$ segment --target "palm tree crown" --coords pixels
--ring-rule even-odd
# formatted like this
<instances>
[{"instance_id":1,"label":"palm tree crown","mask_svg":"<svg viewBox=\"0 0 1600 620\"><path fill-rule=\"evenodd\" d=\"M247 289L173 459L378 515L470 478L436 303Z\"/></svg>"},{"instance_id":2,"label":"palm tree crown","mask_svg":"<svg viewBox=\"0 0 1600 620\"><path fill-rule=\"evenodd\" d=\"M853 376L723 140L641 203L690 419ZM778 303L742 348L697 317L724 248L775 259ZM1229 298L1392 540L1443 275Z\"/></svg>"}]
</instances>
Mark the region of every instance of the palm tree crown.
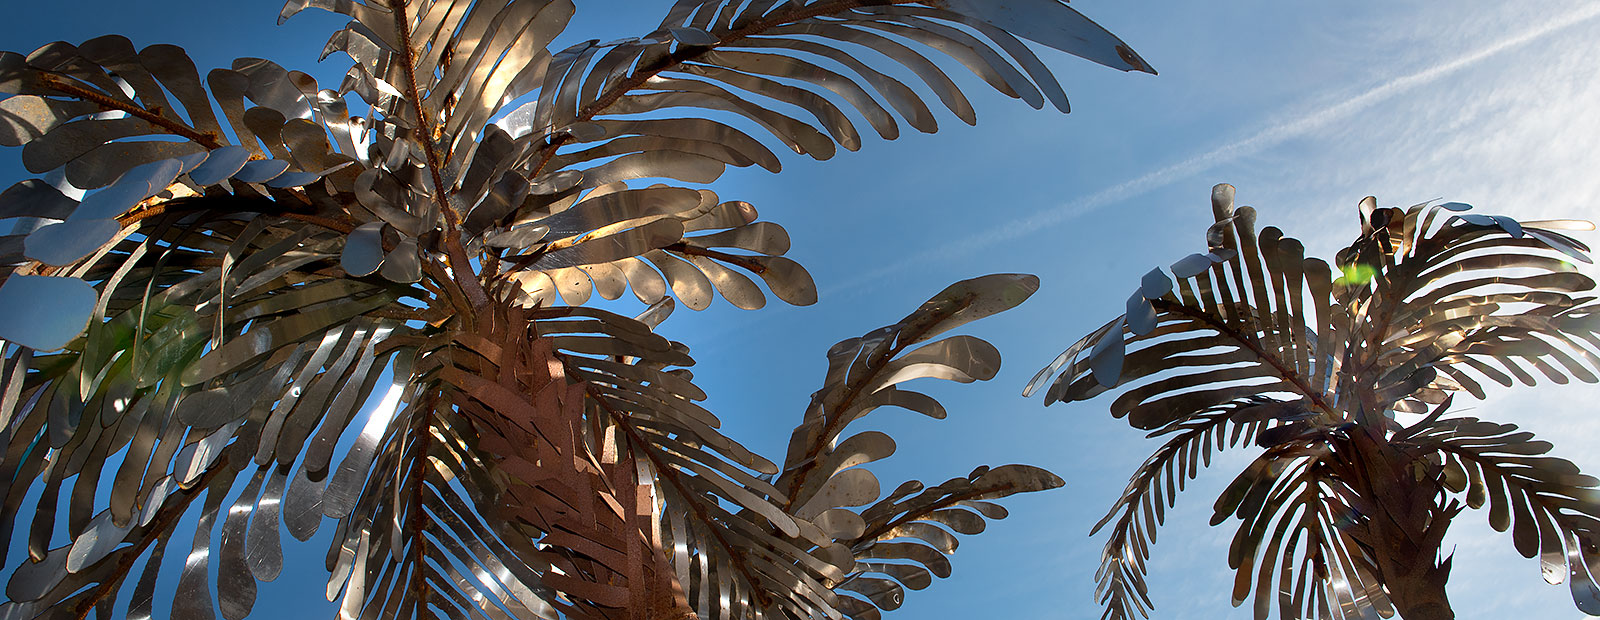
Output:
<instances>
[{"instance_id":1,"label":"palm tree crown","mask_svg":"<svg viewBox=\"0 0 1600 620\"><path fill-rule=\"evenodd\" d=\"M26 535L30 557L8 580L3 616L161 616L153 595L169 542L188 547L170 617L211 618L242 618L254 607L257 580L274 580L284 568L279 522L298 540L333 526L327 594L347 617L874 618L948 570L956 533L973 534L1006 512L988 499L1059 486L1058 477L1024 465L986 468L930 488L911 480L880 499L878 480L859 466L894 452L883 433L842 434L852 421L887 405L943 417L939 403L897 385L922 376L972 382L994 376L999 353L970 335L928 341L941 332L1021 303L1037 286L1030 276L997 275L953 285L902 321L832 348L828 373L781 462L760 457L721 433L690 373L688 348L653 332L677 304L704 309L717 294L740 309L817 300L811 277L785 255L789 237L750 206L703 189L729 166L781 167L770 144L821 160L863 143L850 110L884 138L938 128L924 90L963 122L974 122L972 106L944 70L959 63L1004 95L1067 110L1065 94L1023 38L1126 71L1151 71L1123 42L1057 0L993 3L975 0L679 0L646 36L548 49L577 9L571 0L290 0L281 18L315 7L351 18L326 46L354 60L336 90L265 59L245 58L203 74L178 46L136 47L119 35L0 56L0 145L19 146L28 169L59 182L26 179L0 194L0 215L24 222L5 245L0 334L8 343L0 381L5 506L0 536ZM582 305L633 293L649 309L632 318ZM188 539L174 529L194 509L200 520ZM379 393L383 403L365 420L357 408ZM116 609L121 587L134 590L127 609ZM886 69L917 78L914 90Z\"/></svg>"},{"instance_id":2,"label":"palm tree crown","mask_svg":"<svg viewBox=\"0 0 1600 620\"><path fill-rule=\"evenodd\" d=\"M1254 598L1255 617L1265 619L1275 601L1283 617L1358 618L1398 613L1409 620L1453 617L1444 589L1451 559L1439 557L1445 530L1462 509L1487 506L1492 527L1510 532L1519 553L1540 559L1547 582L1568 582L1579 609L1600 616L1595 568L1600 568L1600 483L1563 459L1543 455L1553 446L1511 426L1450 413L1457 392L1484 398L1483 382L1596 381L1600 347L1593 281L1567 261L1589 262L1586 246L1558 231L1594 228L1585 221L1528 221L1474 214L1461 203L1380 209L1370 196L1360 204L1361 234L1331 264L1305 256L1304 245L1271 226L1257 231L1251 207L1234 208L1234 188L1218 184L1211 197L1215 222L1206 232L1208 250L1147 274L1127 302L1127 313L1078 341L1032 380L1026 394L1046 386L1046 402L1085 400L1115 389L1111 412L1163 442L1135 473L1122 497L1094 530L1112 525L1097 580L1106 618L1130 618L1151 608L1144 577L1150 542L1177 492L1217 450L1253 443L1263 451L1217 499L1212 524L1239 520L1228 561L1236 571L1234 604Z\"/></svg>"}]
</instances>

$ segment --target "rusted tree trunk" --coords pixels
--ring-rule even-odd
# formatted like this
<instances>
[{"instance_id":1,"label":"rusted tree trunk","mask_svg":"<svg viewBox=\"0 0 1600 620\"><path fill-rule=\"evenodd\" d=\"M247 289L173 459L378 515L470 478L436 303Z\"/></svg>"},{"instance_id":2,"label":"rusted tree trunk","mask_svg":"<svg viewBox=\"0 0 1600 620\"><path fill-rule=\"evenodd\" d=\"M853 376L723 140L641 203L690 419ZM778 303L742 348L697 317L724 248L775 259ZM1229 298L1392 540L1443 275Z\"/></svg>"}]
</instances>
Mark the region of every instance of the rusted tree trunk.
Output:
<instances>
[{"instance_id":1,"label":"rusted tree trunk","mask_svg":"<svg viewBox=\"0 0 1600 620\"><path fill-rule=\"evenodd\" d=\"M1445 588L1451 565L1450 558L1438 559L1444 535L1452 518L1463 509L1456 500L1442 506L1436 482L1437 467L1380 438L1358 431L1350 438L1344 478L1354 486L1357 497L1351 504L1365 519L1351 534L1372 551L1381 580L1398 614L1406 620L1453 620L1454 616Z\"/></svg>"},{"instance_id":2,"label":"rusted tree trunk","mask_svg":"<svg viewBox=\"0 0 1600 620\"><path fill-rule=\"evenodd\" d=\"M522 309L496 305L491 312L480 315L474 334L457 334L457 344L473 353L474 368L461 368L461 361L441 370L442 378L464 388L472 399L455 405L478 427L479 447L511 477L502 496L497 516L520 530L541 532L539 558L555 569L540 575L544 584L564 593L571 604L558 606L567 617L642 620L694 618L659 539L651 481L644 478L634 454L605 440L604 422L586 418L584 386L569 381L547 338L540 338Z\"/></svg>"}]
</instances>

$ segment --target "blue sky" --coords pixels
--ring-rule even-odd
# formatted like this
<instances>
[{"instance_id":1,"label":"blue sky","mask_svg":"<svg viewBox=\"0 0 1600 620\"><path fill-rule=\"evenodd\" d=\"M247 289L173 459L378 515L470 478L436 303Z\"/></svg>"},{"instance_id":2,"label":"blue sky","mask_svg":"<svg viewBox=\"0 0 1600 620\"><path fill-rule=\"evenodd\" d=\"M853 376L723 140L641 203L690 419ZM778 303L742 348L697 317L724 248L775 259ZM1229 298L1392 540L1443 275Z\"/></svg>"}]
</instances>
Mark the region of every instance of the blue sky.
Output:
<instances>
[{"instance_id":1,"label":"blue sky","mask_svg":"<svg viewBox=\"0 0 1600 620\"><path fill-rule=\"evenodd\" d=\"M821 377L828 345L898 319L951 281L993 272L1029 272L1042 277L1041 292L1021 307L968 329L998 346L1006 360L999 377L985 384L920 386L942 400L952 415L942 422L885 412L868 421L894 435L901 450L873 468L887 488L912 477L935 483L982 464L1031 463L1066 477L1066 489L1006 500L1013 516L963 541L952 577L911 596L890 618L1097 618L1092 579L1103 540L1086 536L1153 445L1105 413L1106 401L1044 407L1018 395L1029 376L1077 337L1115 315L1140 274L1202 247L1211 184L1233 182L1241 201L1324 257L1348 241L1356 226L1355 204L1369 193L1387 207L1444 197L1518 219L1600 216L1600 12L1600 5L1573 1L1510 3L1473 0L1449 3L1121 2L1080 0L1072 5L1122 37L1162 73L1158 76L1119 73L1060 54L1045 55L1073 100L1072 114L1033 110L964 79L980 120L973 128L946 114L936 135L909 134L892 143L868 136L864 149L823 162L786 157L782 175L735 168L713 187L724 199L746 200L791 231L794 258L807 266L820 286L820 304L741 312L720 301L700 314L682 310L665 326L668 335L690 345L699 363L695 373L728 434L775 458ZM184 45L204 70L243 56L266 57L334 86L345 65L337 59L314 65L324 39L343 20L311 10L276 28L277 0L243 2L61 1L14 6L0 28L0 48L24 52L51 40L79 41L113 31L141 46L161 42ZM1248 610L1230 608L1226 547L1232 529L1205 527L1214 495L1243 467L1242 452L1221 460L1180 498L1153 551L1151 583L1157 618L1247 618ZM1460 517L1447 543L1456 552L1450 589L1459 618L1579 618L1564 587L1544 585L1536 562L1520 558L1479 512ZM1600 396L1593 386L1555 386L1493 395L1470 414L1522 425L1557 444L1557 453L1600 473L1600 421L1586 405ZM323 542L292 550L285 577L264 587L255 617L332 608L319 599ZM669 2L582 2L566 41L633 36L651 30ZM0 173L26 179L13 150L0 153Z\"/></svg>"}]
</instances>

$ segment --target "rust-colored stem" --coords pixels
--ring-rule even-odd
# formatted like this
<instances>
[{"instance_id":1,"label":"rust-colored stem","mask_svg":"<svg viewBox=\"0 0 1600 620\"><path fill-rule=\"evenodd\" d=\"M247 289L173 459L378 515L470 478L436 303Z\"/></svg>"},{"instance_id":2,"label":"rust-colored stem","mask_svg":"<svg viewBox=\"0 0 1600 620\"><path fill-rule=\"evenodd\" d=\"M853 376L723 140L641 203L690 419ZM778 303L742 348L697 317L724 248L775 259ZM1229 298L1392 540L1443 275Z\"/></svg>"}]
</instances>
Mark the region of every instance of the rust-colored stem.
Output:
<instances>
[{"instance_id":1,"label":"rust-colored stem","mask_svg":"<svg viewBox=\"0 0 1600 620\"><path fill-rule=\"evenodd\" d=\"M735 265L759 275L763 273L768 269L753 257L727 253L694 246L683 242L679 242L666 246L662 249L687 255L703 256Z\"/></svg>"},{"instance_id":2,"label":"rust-colored stem","mask_svg":"<svg viewBox=\"0 0 1600 620\"><path fill-rule=\"evenodd\" d=\"M427 512L422 505L424 487L421 479L424 474L423 467L428 461L427 451L433 435L428 431L428 414L421 414L413 422L408 436L418 444L413 447L414 452L404 485L408 485L413 489L410 510L406 520L405 531L411 535L411 574L406 587L414 598L417 610L425 609L428 604L429 588L426 584L423 569L426 565L427 539L423 532ZM423 411L431 411L432 407L418 408Z\"/></svg>"},{"instance_id":3,"label":"rust-colored stem","mask_svg":"<svg viewBox=\"0 0 1600 620\"><path fill-rule=\"evenodd\" d=\"M462 290L474 311L481 311L488 306L489 300L471 264L460 239L460 217L449 204L447 188L441 173L443 164L432 135L435 124L423 105L422 92L415 73L415 60L411 44L411 33L406 0L391 0L390 4L400 45L398 52L402 65L407 97L416 118L413 139L423 149L435 193L434 198L447 224L441 239L449 260L452 275Z\"/></svg>"},{"instance_id":4,"label":"rust-colored stem","mask_svg":"<svg viewBox=\"0 0 1600 620\"><path fill-rule=\"evenodd\" d=\"M209 149L217 149L223 145L218 136L198 131L172 119L162 116L156 112L126 102L120 101L94 91L65 81L49 73L41 73L37 75L39 83L47 88L69 96L91 102L109 111L121 111L166 130L171 134L181 136Z\"/></svg>"},{"instance_id":5,"label":"rust-colored stem","mask_svg":"<svg viewBox=\"0 0 1600 620\"><path fill-rule=\"evenodd\" d=\"M854 547L865 542L873 541L897 527L925 517L940 509L948 508L962 501L970 500L989 493L1006 491L1014 487L1011 482L991 488L983 489L975 489L971 491L950 496L925 509L918 511L909 512L874 529L864 532L863 535L849 542L848 546Z\"/></svg>"},{"instance_id":6,"label":"rust-colored stem","mask_svg":"<svg viewBox=\"0 0 1600 620\"><path fill-rule=\"evenodd\" d=\"M1259 340L1252 338L1207 314L1195 311L1181 304L1165 299L1155 299L1150 301L1157 311L1176 313L1186 318L1204 323L1207 327L1227 336L1242 347L1249 350L1265 363L1272 367L1282 379L1291 383L1297 391L1308 399L1313 406L1331 418L1337 418L1334 408L1324 399L1322 394L1314 390L1299 373L1285 365L1283 360L1269 353L1261 347ZM1111 334L1106 337L1119 337L1121 335Z\"/></svg>"},{"instance_id":7,"label":"rust-colored stem","mask_svg":"<svg viewBox=\"0 0 1600 620\"><path fill-rule=\"evenodd\" d=\"M278 212L271 215L308 223L324 228L346 234L354 230L354 226L347 222L331 218L291 212ZM119 216L117 220L122 226L126 227L142 220L173 212L169 202L155 205L138 211Z\"/></svg>"},{"instance_id":8,"label":"rust-colored stem","mask_svg":"<svg viewBox=\"0 0 1600 620\"><path fill-rule=\"evenodd\" d=\"M847 410L855 400L861 396L861 392L888 361L893 359L909 343L919 340L920 333L902 334L895 339L896 344L876 361L878 366L863 374L847 386L845 394L834 411L824 412L824 425L818 437L818 441L808 448L807 452L801 459L802 464L795 471L791 478L787 472L779 479L789 478L784 507L792 508L811 471L819 465L817 457L825 447L829 445L834 434L840 431L840 426L844 421L843 416L835 414ZM935 317L925 324L933 325L944 318L966 307L966 303L953 304L943 315Z\"/></svg>"}]
</instances>

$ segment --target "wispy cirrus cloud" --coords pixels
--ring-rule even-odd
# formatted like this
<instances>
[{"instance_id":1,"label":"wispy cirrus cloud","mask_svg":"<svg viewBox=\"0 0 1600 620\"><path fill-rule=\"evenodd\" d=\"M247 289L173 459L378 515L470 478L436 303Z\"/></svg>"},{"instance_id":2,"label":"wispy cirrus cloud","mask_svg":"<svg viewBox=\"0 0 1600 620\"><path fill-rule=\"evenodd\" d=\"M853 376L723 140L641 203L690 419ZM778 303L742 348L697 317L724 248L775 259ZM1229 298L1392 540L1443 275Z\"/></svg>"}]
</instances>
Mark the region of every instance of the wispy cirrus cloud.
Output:
<instances>
[{"instance_id":1,"label":"wispy cirrus cloud","mask_svg":"<svg viewBox=\"0 0 1600 620\"><path fill-rule=\"evenodd\" d=\"M1417 91L1498 56L1600 18L1600 4L1589 4L1448 58L1427 67L1385 79L1377 85L1346 96L1322 95L1315 100L1338 102L1284 115L1221 145L1201 150L1179 161L1123 181L1020 220L1012 220L929 250L913 254L877 269L866 271L823 292L826 299L841 296L891 276L957 258L1059 226L1083 214L1136 197L1227 163L1260 153L1298 138L1314 135L1373 107Z\"/></svg>"}]
</instances>

